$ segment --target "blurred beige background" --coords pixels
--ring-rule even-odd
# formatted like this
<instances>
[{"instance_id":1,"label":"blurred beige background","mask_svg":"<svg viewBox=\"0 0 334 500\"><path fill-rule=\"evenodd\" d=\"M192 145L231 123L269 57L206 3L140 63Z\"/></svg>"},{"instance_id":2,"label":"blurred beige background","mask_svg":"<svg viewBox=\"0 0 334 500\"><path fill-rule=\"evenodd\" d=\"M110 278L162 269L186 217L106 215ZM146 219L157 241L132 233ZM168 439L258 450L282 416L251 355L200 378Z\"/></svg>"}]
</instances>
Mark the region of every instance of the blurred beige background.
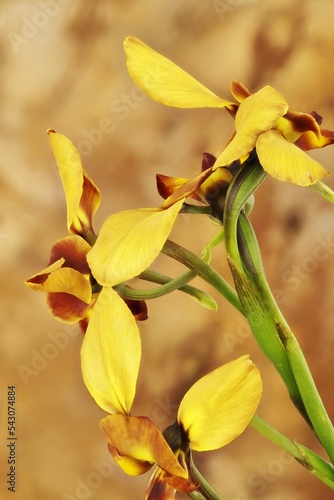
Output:
<instances>
[{"instance_id":1,"label":"blurred beige background","mask_svg":"<svg viewBox=\"0 0 334 500\"><path fill-rule=\"evenodd\" d=\"M84 166L102 190L102 205L94 222L97 230L109 213L135 207L156 206L161 202L155 188L155 173L193 177L198 171L203 150L217 155L232 129L232 120L222 110L172 110L150 101L135 88L126 71L122 44L125 37L134 34L178 63L218 94L228 99L230 79L240 80L253 90L270 83L285 96L293 109L323 114L325 127L334 129L333 68L334 32L334 3L330 0L237 0L192 1L68 0L2 1L0 14L1 108L0 118L1 136L1 204L0 247L2 267L1 312L0 471L0 498L12 498L6 488L4 473L8 472L6 441L6 386L17 385L17 499L80 499L103 500L143 499L149 474L139 478L128 477L111 461L98 422L104 414L94 403L81 381L79 359L81 335L76 328L57 323L46 311L44 296L26 290L23 280L46 266L52 242L66 235L64 197L45 131L50 127L68 136L81 150ZM252 219L262 248L267 275L284 312L299 339L330 415L334 416L333 385L334 209L311 190L267 180L258 192ZM316 441L290 403L279 377L260 351L241 317L214 293L220 308L218 313L206 311L182 294L177 293L149 304L150 320L141 325L144 351L134 413L150 416L162 429L172 422L181 397L196 379L213 368L244 353L250 353L264 376L264 396L258 413L288 436L320 451ZM308 472L250 428L240 438L221 450L196 456L199 468L224 498L239 500L328 500L334 496ZM198 253L214 230L208 221L188 217L180 218L172 237ZM334 164L333 148L314 153L333 174ZM218 251L214 256L213 264L230 280L224 254ZM175 275L181 270L163 258L156 263L156 268ZM325 245L325 259L317 258L319 245ZM333 175L325 181L334 188Z\"/></svg>"}]
</instances>

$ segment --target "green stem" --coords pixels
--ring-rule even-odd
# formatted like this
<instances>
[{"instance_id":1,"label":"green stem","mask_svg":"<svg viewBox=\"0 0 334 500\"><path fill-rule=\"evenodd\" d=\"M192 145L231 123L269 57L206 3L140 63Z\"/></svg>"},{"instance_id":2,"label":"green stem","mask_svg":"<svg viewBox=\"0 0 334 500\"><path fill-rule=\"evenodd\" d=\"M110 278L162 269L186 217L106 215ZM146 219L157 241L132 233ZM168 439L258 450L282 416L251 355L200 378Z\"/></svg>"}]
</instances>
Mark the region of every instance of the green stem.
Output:
<instances>
[{"instance_id":1,"label":"green stem","mask_svg":"<svg viewBox=\"0 0 334 500\"><path fill-rule=\"evenodd\" d=\"M250 423L250 425L266 438L284 450L292 456L302 465L325 484L334 490L334 467L328 462L308 448L288 438L271 426L257 415L254 415Z\"/></svg>"},{"instance_id":2,"label":"green stem","mask_svg":"<svg viewBox=\"0 0 334 500\"><path fill-rule=\"evenodd\" d=\"M203 497L207 500L223 500L209 484L203 477L198 470L195 465L192 456L192 454L190 454L190 468L191 474L197 483L199 483L199 487L198 487L197 491L201 493Z\"/></svg>"},{"instance_id":3,"label":"green stem","mask_svg":"<svg viewBox=\"0 0 334 500\"><path fill-rule=\"evenodd\" d=\"M229 262L236 288L247 318L258 344L269 359L273 363L283 380L294 403L299 411L303 412L303 405L295 379L282 343L277 334L275 321L268 313L266 301L268 297L262 298L259 294L256 284L251 280L247 268L252 264L255 276L257 272L264 275L259 255L254 251L252 255L248 255L248 235L242 238L243 234L238 228L245 217L242 209L249 198L263 181L266 175L255 156L245 165L239 169L228 190L224 213L225 243Z\"/></svg>"},{"instance_id":4,"label":"green stem","mask_svg":"<svg viewBox=\"0 0 334 500\"><path fill-rule=\"evenodd\" d=\"M157 298L165 295L177 290L186 288L186 293L193 287L186 287L187 283L196 277L196 271L189 271L174 279L160 275L160 283L163 282L161 286L152 289L144 290L137 290L130 288L124 284L119 284L113 288L130 299L139 300L145 300ZM157 282L157 274L150 273L146 271L137 277L145 280Z\"/></svg>"},{"instance_id":5,"label":"green stem","mask_svg":"<svg viewBox=\"0 0 334 500\"><path fill-rule=\"evenodd\" d=\"M254 231L248 219L244 214L240 214L240 235L239 240L244 264L250 280L254 287L262 304L266 305L267 316L274 322L275 328L277 335L274 334L281 342L288 361L302 401L302 406L299 399L295 402L304 417L316 434L331 460L334 464L334 429L319 394L300 346L283 315L274 298L267 282L262 263L260 252Z\"/></svg>"},{"instance_id":6,"label":"green stem","mask_svg":"<svg viewBox=\"0 0 334 500\"><path fill-rule=\"evenodd\" d=\"M175 259L196 272L197 275L216 289L223 296L238 310L243 313L243 310L238 297L235 291L224 279L218 272L200 258L190 251L185 249L181 246L169 240L167 240L161 251L164 254Z\"/></svg>"},{"instance_id":7,"label":"green stem","mask_svg":"<svg viewBox=\"0 0 334 500\"><path fill-rule=\"evenodd\" d=\"M197 276L196 271L189 271L174 279L160 273L150 270L146 270L137 277L141 279L159 284L162 286L147 290L139 290L131 288L123 283L115 286L114 289L126 298L134 300L148 300L158 298L177 290L181 291L188 294L202 305L212 310L217 310L217 305L215 301L211 296L195 287L185 284Z\"/></svg>"},{"instance_id":8,"label":"green stem","mask_svg":"<svg viewBox=\"0 0 334 500\"><path fill-rule=\"evenodd\" d=\"M323 182L318 181L318 182L310 186L312 188L328 201L334 204L334 193L329 187L322 183Z\"/></svg>"},{"instance_id":9,"label":"green stem","mask_svg":"<svg viewBox=\"0 0 334 500\"><path fill-rule=\"evenodd\" d=\"M334 465L334 428L322 401L304 356L297 340L287 324L281 324L277 322L277 330L284 345L289 359L290 365L293 371L309 418L316 434L319 439Z\"/></svg>"}]
</instances>

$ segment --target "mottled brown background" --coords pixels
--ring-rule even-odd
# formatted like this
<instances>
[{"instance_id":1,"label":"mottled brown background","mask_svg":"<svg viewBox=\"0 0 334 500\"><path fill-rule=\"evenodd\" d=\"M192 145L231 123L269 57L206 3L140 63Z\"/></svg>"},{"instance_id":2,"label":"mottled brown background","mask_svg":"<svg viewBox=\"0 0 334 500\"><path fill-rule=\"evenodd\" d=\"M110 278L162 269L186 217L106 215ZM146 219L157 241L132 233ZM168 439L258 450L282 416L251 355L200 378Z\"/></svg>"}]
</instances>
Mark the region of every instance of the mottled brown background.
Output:
<instances>
[{"instance_id":1,"label":"mottled brown background","mask_svg":"<svg viewBox=\"0 0 334 500\"><path fill-rule=\"evenodd\" d=\"M136 35L183 66L214 91L228 99L230 79L241 80L253 90L270 83L284 95L294 110L316 111L325 117L325 127L334 128L334 104L333 93L334 3L330 0L247 0L191 1L71 0L1 1L1 66L1 229L1 371L0 414L1 498L13 498L6 491L6 387L15 383L17 390L17 499L65 499L117 500L142 498L149 475L138 478L126 477L109 458L98 421L105 414L94 403L81 381L79 359L81 336L76 329L58 323L49 316L42 295L27 291L22 280L46 266L51 243L66 234L64 197L45 131L49 126L67 135L81 150L85 168L101 188L103 201L95 223L97 229L109 213L132 207L156 206L160 201L155 189L155 172L192 177L198 171L202 151L218 153L232 129L232 120L221 110L176 110L157 105L136 90L126 71L122 43L126 35ZM257 231L270 284L275 289L282 308L299 339L330 414L333 418L333 268L334 209L311 190L287 185L268 179L258 192L252 219ZM144 352L134 413L148 415L163 429L173 420L177 403L196 378L222 363L244 353L250 353L264 375L264 394L259 413L288 436L319 451L316 441L290 403L279 377L259 350L241 317L216 295L220 308L218 314L201 309L189 298L177 293L149 304L150 320L142 325ZM292 461L250 428L243 436L222 450L197 456L199 467L225 499L308 500L333 498L331 493L297 463ZM180 218L172 237L198 253L213 230L209 222L187 217ZM315 153L333 173L333 148ZM214 265L230 279L223 253L215 252ZM155 268L176 274L180 269L161 259ZM329 243L326 257L320 261L316 251L321 241ZM107 121L114 129L96 132Z\"/></svg>"}]
</instances>

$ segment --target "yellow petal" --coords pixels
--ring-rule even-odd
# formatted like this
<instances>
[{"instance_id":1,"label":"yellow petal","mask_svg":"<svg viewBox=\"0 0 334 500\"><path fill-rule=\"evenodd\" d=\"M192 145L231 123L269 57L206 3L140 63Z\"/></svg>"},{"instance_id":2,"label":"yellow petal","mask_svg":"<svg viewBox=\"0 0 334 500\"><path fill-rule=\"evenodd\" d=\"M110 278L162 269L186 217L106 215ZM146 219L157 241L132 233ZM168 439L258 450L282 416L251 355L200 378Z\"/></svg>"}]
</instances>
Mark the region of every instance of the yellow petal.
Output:
<instances>
[{"instance_id":1,"label":"yellow petal","mask_svg":"<svg viewBox=\"0 0 334 500\"><path fill-rule=\"evenodd\" d=\"M197 108L206 107L223 108L225 107L233 109L235 105L231 102L220 98L213 93L182 69L171 61L155 51L138 39L134 37L128 37L125 41L124 46L127 59L127 65L129 73L136 85L141 89L150 97L156 101L167 105L182 108Z\"/></svg>"},{"instance_id":2,"label":"yellow petal","mask_svg":"<svg viewBox=\"0 0 334 500\"><path fill-rule=\"evenodd\" d=\"M259 160L264 170L273 177L281 181L288 182L303 186L307 186L315 183L328 174L327 170L319 163L293 144L285 140L283 136L278 131L269 131L259 136L256 147Z\"/></svg>"},{"instance_id":3,"label":"yellow petal","mask_svg":"<svg viewBox=\"0 0 334 500\"><path fill-rule=\"evenodd\" d=\"M107 416L101 420L100 426L107 438L109 445L116 449L119 455L126 457L130 457L135 460L157 465L171 476L175 476L183 478L187 478L187 472L181 467L174 454L161 433L154 423L148 417L140 417L118 414ZM125 465L125 470L128 474L127 463L119 461L119 465ZM130 464L130 471L134 471Z\"/></svg>"},{"instance_id":4,"label":"yellow petal","mask_svg":"<svg viewBox=\"0 0 334 500\"><path fill-rule=\"evenodd\" d=\"M67 206L67 225L69 232L81 234L83 225L91 229L91 220L99 205L100 201L100 195L99 191L93 182L82 168L81 159L79 153L70 140L63 135L49 129L48 133L51 145L57 164L64 190Z\"/></svg>"},{"instance_id":5,"label":"yellow petal","mask_svg":"<svg viewBox=\"0 0 334 500\"><path fill-rule=\"evenodd\" d=\"M129 309L124 302L112 288L103 288L94 306L82 346L81 353L81 363L83 378L87 388L99 406L107 412L129 413L135 394L141 354L141 347L140 336L136 322Z\"/></svg>"},{"instance_id":6,"label":"yellow petal","mask_svg":"<svg viewBox=\"0 0 334 500\"><path fill-rule=\"evenodd\" d=\"M255 147L256 141L259 135L264 132L271 129L275 124L279 117L285 114L288 108L288 105L283 97L273 88L269 86L265 86L264 88L246 98L240 105L235 118L236 135L218 157L215 163L214 170L220 166L226 166L250 152Z\"/></svg>"},{"instance_id":7,"label":"yellow petal","mask_svg":"<svg viewBox=\"0 0 334 500\"><path fill-rule=\"evenodd\" d=\"M25 283L30 289L37 291L44 291L40 289L40 285L44 283L47 279L50 274L55 271L61 268L62 266L65 262L65 258L60 258L41 271L35 274L31 277L26 280Z\"/></svg>"},{"instance_id":8,"label":"yellow petal","mask_svg":"<svg viewBox=\"0 0 334 500\"><path fill-rule=\"evenodd\" d=\"M202 378L194 384L186 394L181 402L178 413L178 420L182 425L188 436L191 448L197 451L214 450L227 444L242 433L251 419L259 403L262 392L262 384L260 375L258 370L250 360L248 354L220 367Z\"/></svg>"},{"instance_id":9,"label":"yellow petal","mask_svg":"<svg viewBox=\"0 0 334 500\"><path fill-rule=\"evenodd\" d=\"M72 268L62 267L58 268L60 263L65 259L60 259L44 270L30 278L26 283L30 288L36 291L60 293L64 293L72 295L78 298L87 304L91 303L91 294L92 296L91 286L88 280L79 272Z\"/></svg>"},{"instance_id":10,"label":"yellow petal","mask_svg":"<svg viewBox=\"0 0 334 500\"><path fill-rule=\"evenodd\" d=\"M149 267L149 266L158 255L170 232L183 203L182 200L167 209L148 209L130 210L111 215L104 223L94 246L87 256L88 262L95 278L100 284L111 286L133 278Z\"/></svg>"}]
</instances>

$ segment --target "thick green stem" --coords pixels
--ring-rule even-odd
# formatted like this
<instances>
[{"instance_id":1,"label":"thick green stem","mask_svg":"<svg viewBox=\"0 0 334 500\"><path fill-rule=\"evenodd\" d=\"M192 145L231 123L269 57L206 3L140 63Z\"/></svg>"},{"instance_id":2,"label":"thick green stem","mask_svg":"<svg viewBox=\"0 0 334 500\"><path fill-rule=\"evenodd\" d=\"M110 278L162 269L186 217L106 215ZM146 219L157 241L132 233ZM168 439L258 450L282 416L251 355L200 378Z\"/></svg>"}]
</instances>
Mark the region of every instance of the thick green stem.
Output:
<instances>
[{"instance_id":1,"label":"thick green stem","mask_svg":"<svg viewBox=\"0 0 334 500\"><path fill-rule=\"evenodd\" d=\"M256 286L250 279L246 268L252 264L255 272L259 263L259 258L254 263L251 255L247 255L248 247L247 236L240 242L239 220L243 215L243 208L249 198L265 178L265 173L256 158L251 163L241 168L235 177L228 190L224 214L225 242L230 266L238 294L247 318L256 339L262 350L277 369L285 384L292 400L299 410L303 413L303 405L295 379L282 343L277 334L275 321L270 315L267 304L268 297L263 298L259 294ZM257 271L261 274L263 270L262 265ZM241 254L240 247L244 250Z\"/></svg>"},{"instance_id":2,"label":"thick green stem","mask_svg":"<svg viewBox=\"0 0 334 500\"><path fill-rule=\"evenodd\" d=\"M296 338L285 319L272 294L264 273L260 252L254 231L248 219L244 214L240 214L239 222L240 224L240 236L239 240L244 266L248 275L249 279L257 293L259 302L266 305L267 316L271 319L275 328L277 335L281 342L288 361L302 401L302 406L299 399L295 402L304 417L316 434L327 452L332 462L334 463L334 429L323 404L302 351Z\"/></svg>"},{"instance_id":3,"label":"thick green stem","mask_svg":"<svg viewBox=\"0 0 334 500\"><path fill-rule=\"evenodd\" d=\"M288 438L272 427L268 423L261 419L258 415L254 415L253 419L251 420L250 425L269 440L284 450L292 456L302 465L325 484L334 490L334 467L328 462L308 448Z\"/></svg>"}]
</instances>

